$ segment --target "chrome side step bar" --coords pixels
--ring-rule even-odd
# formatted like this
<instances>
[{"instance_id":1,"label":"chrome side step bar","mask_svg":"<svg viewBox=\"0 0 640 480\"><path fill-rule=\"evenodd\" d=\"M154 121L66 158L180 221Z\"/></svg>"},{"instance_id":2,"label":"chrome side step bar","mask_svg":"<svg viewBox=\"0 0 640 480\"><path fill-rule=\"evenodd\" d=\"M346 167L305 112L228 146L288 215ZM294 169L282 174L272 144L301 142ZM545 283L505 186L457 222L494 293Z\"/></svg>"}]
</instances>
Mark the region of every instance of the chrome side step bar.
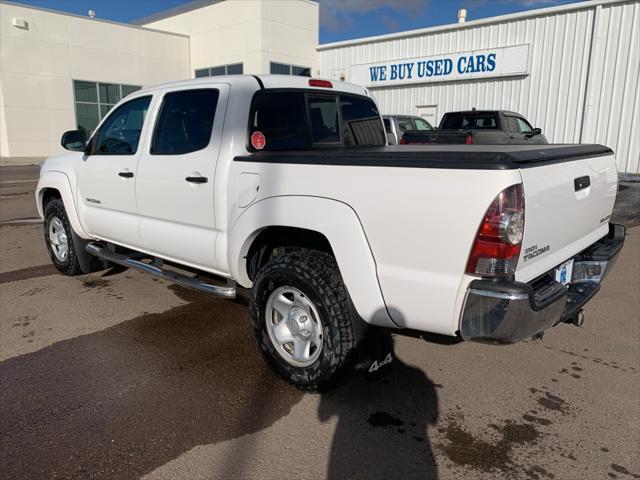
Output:
<instances>
[{"instance_id":1,"label":"chrome side step bar","mask_svg":"<svg viewBox=\"0 0 640 480\"><path fill-rule=\"evenodd\" d=\"M94 243L88 243L85 248L87 252L97 257L122 266L139 270L152 275L175 283L184 287L204 292L221 298L234 299L236 296L236 289L235 282L228 280L226 286L220 286L207 283L198 278L180 274L171 270L161 269L162 261L157 259L151 264L137 260L127 255L114 252Z\"/></svg>"}]
</instances>

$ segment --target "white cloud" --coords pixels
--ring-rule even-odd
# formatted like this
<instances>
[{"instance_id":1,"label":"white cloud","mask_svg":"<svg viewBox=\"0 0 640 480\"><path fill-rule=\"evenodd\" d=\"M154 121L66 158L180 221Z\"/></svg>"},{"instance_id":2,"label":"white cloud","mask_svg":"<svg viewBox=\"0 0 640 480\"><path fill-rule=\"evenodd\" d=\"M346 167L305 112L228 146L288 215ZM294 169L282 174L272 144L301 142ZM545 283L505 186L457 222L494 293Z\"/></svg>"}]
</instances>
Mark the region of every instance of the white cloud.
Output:
<instances>
[{"instance_id":1,"label":"white cloud","mask_svg":"<svg viewBox=\"0 0 640 480\"><path fill-rule=\"evenodd\" d=\"M383 9L390 9L398 13L408 17L423 14L428 4L428 0L319 0L320 8L320 22L321 26L333 31L341 31L349 29L353 24L353 15L357 13L367 13L377 11Z\"/></svg>"}]
</instances>

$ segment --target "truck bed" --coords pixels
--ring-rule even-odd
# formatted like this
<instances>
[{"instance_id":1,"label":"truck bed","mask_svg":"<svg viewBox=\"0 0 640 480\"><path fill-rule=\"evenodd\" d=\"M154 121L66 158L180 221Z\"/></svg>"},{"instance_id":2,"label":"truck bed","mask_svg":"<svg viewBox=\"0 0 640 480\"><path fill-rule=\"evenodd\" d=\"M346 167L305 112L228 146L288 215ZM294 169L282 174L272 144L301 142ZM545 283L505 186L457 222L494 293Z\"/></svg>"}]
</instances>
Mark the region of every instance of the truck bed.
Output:
<instances>
[{"instance_id":1,"label":"truck bed","mask_svg":"<svg viewBox=\"0 0 640 480\"><path fill-rule=\"evenodd\" d=\"M400 146L318 149L307 151L262 152L236 157L232 167L239 173L248 172L258 174L262 181L257 200L278 197L309 197L335 200L351 208L361 223L373 255L381 288L387 302L400 313L390 315L398 325L446 334L437 319L450 318L449 333L457 328L458 320L455 308L456 292L463 291L474 277L464 275L467 259L480 224L496 195L511 185L523 183L525 215L522 251L515 272L515 280L529 282L550 271L607 234L608 221L616 194L617 176L612 150L600 145L398 145ZM447 307L424 316L425 308L418 292L441 299Z\"/></svg>"}]
</instances>

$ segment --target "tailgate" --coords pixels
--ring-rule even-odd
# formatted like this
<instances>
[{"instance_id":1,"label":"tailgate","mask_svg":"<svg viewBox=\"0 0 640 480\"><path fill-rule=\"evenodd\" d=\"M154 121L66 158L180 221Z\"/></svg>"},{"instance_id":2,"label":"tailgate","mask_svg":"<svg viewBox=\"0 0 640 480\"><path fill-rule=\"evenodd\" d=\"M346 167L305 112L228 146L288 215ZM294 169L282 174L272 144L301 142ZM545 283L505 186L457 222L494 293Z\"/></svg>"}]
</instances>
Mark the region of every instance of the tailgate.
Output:
<instances>
[{"instance_id":1,"label":"tailgate","mask_svg":"<svg viewBox=\"0 0 640 480\"><path fill-rule=\"evenodd\" d=\"M433 142L429 143L446 144L465 144L469 136L471 136L471 132L459 130L454 130L452 131L439 131L437 132Z\"/></svg>"},{"instance_id":2,"label":"tailgate","mask_svg":"<svg viewBox=\"0 0 640 480\"><path fill-rule=\"evenodd\" d=\"M521 252L516 272L516 280L527 282L557 266L607 234L609 230L608 224L617 193L617 170L614 156L610 149L597 145L558 147L531 152L527 160L524 154L519 164L525 195L525 229ZM535 159L533 154L540 154Z\"/></svg>"}]
</instances>

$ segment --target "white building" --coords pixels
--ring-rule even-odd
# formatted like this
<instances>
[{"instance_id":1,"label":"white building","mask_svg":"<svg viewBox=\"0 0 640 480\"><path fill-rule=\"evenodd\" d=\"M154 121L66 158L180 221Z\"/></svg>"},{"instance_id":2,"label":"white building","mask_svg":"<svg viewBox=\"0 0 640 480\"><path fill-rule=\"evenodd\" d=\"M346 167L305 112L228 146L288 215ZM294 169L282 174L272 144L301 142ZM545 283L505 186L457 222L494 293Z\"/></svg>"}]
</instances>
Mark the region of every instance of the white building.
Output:
<instances>
[{"instance_id":1,"label":"white building","mask_svg":"<svg viewBox=\"0 0 640 480\"><path fill-rule=\"evenodd\" d=\"M513 110L522 114L536 127L540 127L551 143L601 143L615 149L620 172L640 173L640 2L636 0L595 0L498 17L329 44L319 45L321 75L336 79L342 78L368 87L384 113L420 114L436 125L445 112L472 108Z\"/></svg>"},{"instance_id":2,"label":"white building","mask_svg":"<svg viewBox=\"0 0 640 480\"><path fill-rule=\"evenodd\" d=\"M60 138L63 131L81 127L91 130L115 102L131 91L146 86L203 75L231 73L297 73L307 68L317 74L318 4L308 0L252 0L204 1L200 0L141 20L139 25L123 24L0 1L0 157L41 157L62 151Z\"/></svg>"},{"instance_id":3,"label":"white building","mask_svg":"<svg viewBox=\"0 0 640 480\"><path fill-rule=\"evenodd\" d=\"M198 76L238 73L253 74L278 73L297 74L308 68L312 74L360 83L370 88L383 113L422 114L435 125L446 111L472 108L505 109L521 112L554 143L602 143L615 149L620 172L640 174L640 0L595 0L498 17L318 46L319 6L312 0L200 0L139 20L135 26L30 7L0 0L0 153L1 157L41 157L62 151L58 141L62 132L79 126L91 130L116 101L138 87Z\"/></svg>"}]
</instances>

